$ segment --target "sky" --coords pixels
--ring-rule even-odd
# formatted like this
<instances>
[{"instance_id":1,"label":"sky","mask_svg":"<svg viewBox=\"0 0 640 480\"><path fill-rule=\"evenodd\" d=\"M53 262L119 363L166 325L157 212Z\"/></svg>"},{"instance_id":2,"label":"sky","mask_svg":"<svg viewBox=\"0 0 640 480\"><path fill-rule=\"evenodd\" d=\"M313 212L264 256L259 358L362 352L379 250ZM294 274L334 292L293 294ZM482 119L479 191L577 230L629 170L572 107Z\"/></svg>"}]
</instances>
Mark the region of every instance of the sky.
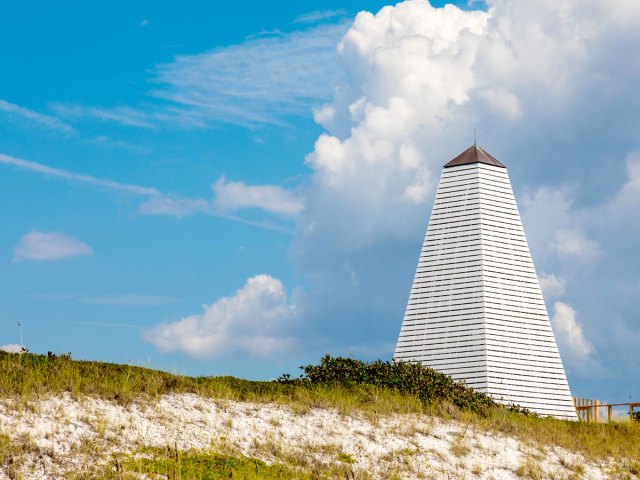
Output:
<instances>
[{"instance_id":1,"label":"sky","mask_svg":"<svg viewBox=\"0 0 640 480\"><path fill-rule=\"evenodd\" d=\"M387 6L383 1L280 1L267 3L170 2L55 3L12 2L0 18L0 292L0 344L20 343L20 320L25 344L32 352L71 352L74 358L134 364L194 375L230 375L256 379L274 378L329 353L371 360L392 357L442 165L469 146L476 128L478 144L507 166L573 395L612 401L640 398L640 268L640 30L640 4L634 0L492 1L451 4L413 0Z\"/></svg>"}]
</instances>

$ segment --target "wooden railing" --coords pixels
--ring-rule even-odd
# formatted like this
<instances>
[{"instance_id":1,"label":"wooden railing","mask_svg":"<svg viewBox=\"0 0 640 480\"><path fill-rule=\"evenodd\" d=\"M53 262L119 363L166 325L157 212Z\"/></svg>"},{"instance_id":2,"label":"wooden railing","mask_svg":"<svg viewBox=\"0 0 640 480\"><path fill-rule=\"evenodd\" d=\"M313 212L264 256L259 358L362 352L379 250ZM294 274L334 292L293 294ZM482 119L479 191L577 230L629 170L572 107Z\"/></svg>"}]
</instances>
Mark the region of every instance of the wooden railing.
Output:
<instances>
[{"instance_id":1,"label":"wooden railing","mask_svg":"<svg viewBox=\"0 0 640 480\"><path fill-rule=\"evenodd\" d=\"M600 412L601 408L607 408L607 422L613 421L613 407L628 406L629 416L629 420L632 421L637 420L637 412L634 412L634 408L640 408L640 402L616 403L605 404L598 400L580 398L574 397L574 403L578 416L581 421L592 422L600 422L601 420Z\"/></svg>"}]
</instances>

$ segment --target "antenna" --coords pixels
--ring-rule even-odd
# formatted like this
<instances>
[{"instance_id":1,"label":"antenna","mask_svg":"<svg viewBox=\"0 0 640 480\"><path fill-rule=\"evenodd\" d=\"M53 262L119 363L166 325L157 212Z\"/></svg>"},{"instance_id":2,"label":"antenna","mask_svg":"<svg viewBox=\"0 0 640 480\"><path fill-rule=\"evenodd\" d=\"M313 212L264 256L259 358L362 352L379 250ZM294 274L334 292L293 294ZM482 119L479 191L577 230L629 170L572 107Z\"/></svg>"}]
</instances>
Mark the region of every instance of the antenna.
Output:
<instances>
[{"instance_id":1,"label":"antenna","mask_svg":"<svg viewBox=\"0 0 640 480\"><path fill-rule=\"evenodd\" d=\"M22 325L20 321L18 320L17 319L17 324L19 328L20 332L20 343L21 349L23 346L23 340Z\"/></svg>"},{"instance_id":2,"label":"antenna","mask_svg":"<svg viewBox=\"0 0 640 480\"><path fill-rule=\"evenodd\" d=\"M476 140L476 129L474 126L474 148L477 145Z\"/></svg>"}]
</instances>

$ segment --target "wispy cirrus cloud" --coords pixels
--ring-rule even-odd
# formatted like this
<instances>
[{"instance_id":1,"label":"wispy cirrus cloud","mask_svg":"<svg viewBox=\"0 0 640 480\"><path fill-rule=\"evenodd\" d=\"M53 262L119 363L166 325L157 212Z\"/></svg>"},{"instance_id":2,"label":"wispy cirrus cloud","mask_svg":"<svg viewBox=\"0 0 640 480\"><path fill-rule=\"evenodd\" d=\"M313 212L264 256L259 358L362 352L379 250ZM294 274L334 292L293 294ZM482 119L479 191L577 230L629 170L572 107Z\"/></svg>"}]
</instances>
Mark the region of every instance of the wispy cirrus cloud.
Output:
<instances>
[{"instance_id":1,"label":"wispy cirrus cloud","mask_svg":"<svg viewBox=\"0 0 640 480\"><path fill-rule=\"evenodd\" d=\"M345 16L348 13L343 9L336 9L334 10L317 10L306 13L299 16L295 18L293 22L294 24L307 23L314 23L327 20Z\"/></svg>"},{"instance_id":2,"label":"wispy cirrus cloud","mask_svg":"<svg viewBox=\"0 0 640 480\"><path fill-rule=\"evenodd\" d=\"M67 322L67 323L75 325L95 326L109 328L114 328L137 329L135 330L141 329L146 327L140 324L125 323L111 322L105 322L89 321L83 322L77 321Z\"/></svg>"},{"instance_id":3,"label":"wispy cirrus cloud","mask_svg":"<svg viewBox=\"0 0 640 480\"><path fill-rule=\"evenodd\" d=\"M118 294L92 295L93 296L82 295L75 293L50 293L46 294L37 294L30 296L36 300L71 301L88 304L112 306L134 306L149 307L166 305L176 302L176 298L170 296L134 293Z\"/></svg>"},{"instance_id":4,"label":"wispy cirrus cloud","mask_svg":"<svg viewBox=\"0 0 640 480\"><path fill-rule=\"evenodd\" d=\"M51 109L58 115L64 118L75 120L90 117L101 121L118 123L123 125L153 129L157 128L153 115L141 109L135 109L130 107L122 106L107 108L92 106L85 106L77 104L72 104L53 102L50 105Z\"/></svg>"},{"instance_id":5,"label":"wispy cirrus cloud","mask_svg":"<svg viewBox=\"0 0 640 480\"><path fill-rule=\"evenodd\" d=\"M77 239L58 232L50 232L32 231L21 238L19 242L14 248L14 262L19 262L27 260L38 261L58 260L64 258L82 255L89 255L93 253L92 248L87 244Z\"/></svg>"},{"instance_id":6,"label":"wispy cirrus cloud","mask_svg":"<svg viewBox=\"0 0 640 480\"><path fill-rule=\"evenodd\" d=\"M271 214L289 214L299 208L295 197L286 190L276 186L248 186L240 182L236 184L229 182L226 186L231 185L231 190L222 192L221 201L224 208L216 205L216 196L211 199L187 198L164 193L153 187L118 182L107 178L98 178L90 175L77 173L31 161L10 156L0 153L0 163L16 168L75 183L88 185L121 194L126 194L144 198L136 213L143 215L165 215L179 218L197 214L205 214L269 230L291 233L288 227L267 221L257 221L244 218L229 212L250 208L257 208Z\"/></svg>"},{"instance_id":7,"label":"wispy cirrus cloud","mask_svg":"<svg viewBox=\"0 0 640 480\"><path fill-rule=\"evenodd\" d=\"M56 116L47 115L7 101L0 98L0 113L3 112L10 117L17 117L30 127L34 126L65 134L66 137L72 137L77 140L102 147L123 149L138 154L148 154L151 150L122 140L113 139L105 135L100 135L89 137L84 136L74 127L66 123ZM101 112L95 113L99 109L89 108L94 115L102 115L107 119L115 119L139 126L155 127L149 122L143 122L144 114L128 109L121 109L117 111ZM84 107L63 105L53 103L49 106L61 117L72 119L83 116Z\"/></svg>"},{"instance_id":8,"label":"wispy cirrus cloud","mask_svg":"<svg viewBox=\"0 0 640 480\"><path fill-rule=\"evenodd\" d=\"M80 298L79 301L83 303L104 305L121 306L159 306L173 303L177 300L172 297L161 295L135 294L118 294L114 295L107 295L87 297Z\"/></svg>"},{"instance_id":9,"label":"wispy cirrus cloud","mask_svg":"<svg viewBox=\"0 0 640 480\"><path fill-rule=\"evenodd\" d=\"M151 153L151 149L134 144L126 141L114 139L106 135L99 135L86 140L87 143L101 147L110 149L114 148L126 150L141 155L147 155Z\"/></svg>"},{"instance_id":10,"label":"wispy cirrus cloud","mask_svg":"<svg viewBox=\"0 0 640 480\"><path fill-rule=\"evenodd\" d=\"M42 174L48 176L62 179L73 182L86 184L114 191L136 195L145 196L158 196L162 195L160 191L154 188L131 184L120 183L109 179L97 178L90 175L71 172L66 170L48 166L40 163L5 155L0 152L0 164L10 165L17 168Z\"/></svg>"},{"instance_id":11,"label":"wispy cirrus cloud","mask_svg":"<svg viewBox=\"0 0 640 480\"><path fill-rule=\"evenodd\" d=\"M0 99L0 111L10 115L18 117L28 122L37 126L68 134L73 134L77 132L73 127L65 123L56 117L40 113L22 106L11 103L3 99Z\"/></svg>"},{"instance_id":12,"label":"wispy cirrus cloud","mask_svg":"<svg viewBox=\"0 0 640 480\"><path fill-rule=\"evenodd\" d=\"M158 65L150 81L153 86L146 102L138 106L123 106L111 107L56 103L49 105L57 115L69 119L92 119L135 127L152 129L161 127L202 128L218 121L245 126L264 124L286 124L289 116L309 115L310 109L329 100L341 74L336 63L336 45L349 27L345 21L314 25L309 28L285 33L277 31L248 38L244 43L218 48L204 53L177 56L173 62ZM310 12L297 23L311 23L338 17L343 11Z\"/></svg>"},{"instance_id":13,"label":"wispy cirrus cloud","mask_svg":"<svg viewBox=\"0 0 640 480\"><path fill-rule=\"evenodd\" d=\"M240 124L285 123L284 116L308 114L310 107L328 100L331 96L339 74L336 62L336 45L349 26L344 23L332 24L323 24L310 29L248 40L241 44L216 49L202 54L178 56L174 62L157 66L155 82L158 86L150 94L174 104L200 118Z\"/></svg>"}]
</instances>

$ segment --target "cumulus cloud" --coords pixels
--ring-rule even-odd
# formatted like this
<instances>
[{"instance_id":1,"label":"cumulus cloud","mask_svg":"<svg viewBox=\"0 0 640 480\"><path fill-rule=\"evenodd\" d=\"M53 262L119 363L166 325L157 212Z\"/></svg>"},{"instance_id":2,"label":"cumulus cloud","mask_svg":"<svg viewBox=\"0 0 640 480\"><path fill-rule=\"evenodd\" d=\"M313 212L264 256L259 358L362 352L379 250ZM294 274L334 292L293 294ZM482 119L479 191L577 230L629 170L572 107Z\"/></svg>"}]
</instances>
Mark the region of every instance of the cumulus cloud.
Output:
<instances>
[{"instance_id":1,"label":"cumulus cloud","mask_svg":"<svg viewBox=\"0 0 640 480\"><path fill-rule=\"evenodd\" d=\"M559 257L571 257L586 261L593 261L602 254L600 246L594 241L587 239L581 231L573 229L569 230L564 229L557 231L552 246Z\"/></svg>"},{"instance_id":2,"label":"cumulus cloud","mask_svg":"<svg viewBox=\"0 0 640 480\"><path fill-rule=\"evenodd\" d=\"M616 195L608 204L606 214L609 219L629 225L626 220L637 214L637 209L640 204L640 151L633 151L628 154L625 160L627 178L625 182Z\"/></svg>"},{"instance_id":3,"label":"cumulus cloud","mask_svg":"<svg viewBox=\"0 0 640 480\"><path fill-rule=\"evenodd\" d=\"M580 229L576 222L577 218L573 208L574 200L572 191L567 187L543 185L533 189L525 190L520 196L519 202L522 220L527 236L528 242L535 260L543 261L555 255L552 245L559 230L572 227Z\"/></svg>"},{"instance_id":4,"label":"cumulus cloud","mask_svg":"<svg viewBox=\"0 0 640 480\"><path fill-rule=\"evenodd\" d=\"M278 186L270 185L247 185L242 182L227 181L225 177L222 177L217 180L212 187L214 194L214 207L222 211L235 211L243 209L258 208L271 213L289 215L296 214L303 210L304 206L302 200L289 191Z\"/></svg>"},{"instance_id":5,"label":"cumulus cloud","mask_svg":"<svg viewBox=\"0 0 640 480\"><path fill-rule=\"evenodd\" d=\"M277 123L317 105L313 117L325 129L305 161L311 172L307 183L295 196L305 206L295 214L296 232L290 253L297 273L310 285L319 326L316 333L333 346L366 336L368 343L394 338L397 332L442 164L470 145L476 127L480 144L507 165L522 212L525 229L538 270L555 273L540 278L549 295L562 295L581 312L580 324L591 335L593 348L617 358L622 331L639 331L634 313L637 296L637 249L640 233L636 219L640 198L640 160L638 140L640 101L638 94L640 46L640 3L618 0L605 3L598 0L535 1L489 0L487 12L464 11L454 6L435 8L423 0L408 0L373 13L361 12L339 43L340 27L325 26L302 32L249 39L245 44L182 57L157 69L157 88L152 94L169 102L142 115L127 110L128 118L154 124L179 116L183 125L205 126L212 121L229 121L242 124ZM261 203L249 200L259 186L223 181L230 209ZM151 197L140 210L182 216L192 211L181 200ZM569 309L558 307L558 323L571 333ZM615 332L603 326L602 318L616 317L621 326ZM622 363L637 372L637 357ZM271 202L282 213L282 201ZM334 55L341 72L334 71Z\"/></svg>"},{"instance_id":6,"label":"cumulus cloud","mask_svg":"<svg viewBox=\"0 0 640 480\"><path fill-rule=\"evenodd\" d=\"M629 219L640 204L638 183L640 158L632 154L640 126L640 98L635 93L640 73L636 64L625 59L640 57L640 32L630 26L640 20L640 10L622 0L606 5L594 0L557 2L538 0L534 2L490 1L488 12L463 11L452 5L436 9L423 0L407 0L374 13L360 12L337 48L338 63L345 74L331 102L314 110L314 119L325 128L305 161L311 173L291 250L296 271L308 281L318 320L336 317L336 324L351 318L349 338L367 330L370 341L398 333L396 329L386 326L389 318L400 320L442 165L472 143L474 127L478 129L479 143L507 165L522 212L525 228L537 268L554 274L540 277L548 296L564 295L584 313L582 320L600 343L619 344L613 333L602 330L593 306L604 294L595 290L619 287L631 276L629 264L611 257L617 249L637 257L629 247L640 231ZM621 297L624 287L616 290L620 311L630 304L632 296ZM624 160L627 155L628 181L623 184ZM603 264L611 281L602 286ZM337 328L326 328L327 335L337 335Z\"/></svg>"},{"instance_id":7,"label":"cumulus cloud","mask_svg":"<svg viewBox=\"0 0 640 480\"><path fill-rule=\"evenodd\" d=\"M153 196L141 204L138 208L137 213L144 215L165 215L180 218L193 215L199 212L206 213L211 209L208 201L201 199L172 198L168 196Z\"/></svg>"},{"instance_id":8,"label":"cumulus cloud","mask_svg":"<svg viewBox=\"0 0 640 480\"><path fill-rule=\"evenodd\" d=\"M513 152L513 162L535 161L549 166L560 174L566 166L551 157L543 144L523 153L522 146L535 144L540 131L570 137L575 129L587 126L582 120L575 124L584 98L577 94L598 91L603 85L593 83L590 71L600 68L589 56L590 49L598 59L602 53L598 43L608 35L600 23L593 23L593 9L603 14L608 28L614 30L620 19L593 2L588 12L582 11L582 3L567 2L561 13L553 2L541 1L519 5L506 1L490 2L490 12L464 11L452 5L436 9L423 0L409 0L375 13L361 12L338 46L338 60L348 81L340 85L332 103L315 111L315 117L328 131L319 137L306 162L313 174L305 216L299 229L308 237L317 237L319 243L329 236L345 248L365 246L391 238L412 239L424 222L425 208L439 176L440 166L468 145L474 126L479 126L481 139L505 152ZM555 240L559 254L595 256L598 247L581 232L574 230L560 233ZM633 82L628 74L616 79L603 70L607 83L628 90ZM590 152L583 160L594 163L598 159ZM596 105L604 111L609 105L603 102ZM531 138L523 140L522 129Z\"/></svg>"},{"instance_id":9,"label":"cumulus cloud","mask_svg":"<svg viewBox=\"0 0 640 480\"><path fill-rule=\"evenodd\" d=\"M560 301L554 302L554 312L551 319L552 325L562 357L571 369L580 374L584 374L588 372L588 365L593 363L591 357L595 350L591 342L586 339L584 335L582 326L578 320L576 312L569 304Z\"/></svg>"},{"instance_id":10,"label":"cumulus cloud","mask_svg":"<svg viewBox=\"0 0 640 480\"><path fill-rule=\"evenodd\" d=\"M287 334L286 329L296 312L295 302L289 298L283 284L277 279L267 275L257 275L248 279L245 285L229 297L221 298L211 305L205 305L203 313L186 317L172 323L161 324L144 333L145 340L156 345L161 352L170 352L179 351L191 356L203 358L214 358L233 352L259 357L266 357L290 349L294 343L293 339Z\"/></svg>"},{"instance_id":11,"label":"cumulus cloud","mask_svg":"<svg viewBox=\"0 0 640 480\"><path fill-rule=\"evenodd\" d=\"M312 169L312 181L307 193L305 213L299 225L299 234L294 246L299 256L314 255L315 247L339 252L359 250L382 242L421 237L428 211L425 207L433 192L439 177L438 166L454 152L446 143L459 129L448 122L456 115L449 110L468 102L468 93L473 84L472 68L478 39L486 29L488 15L483 12L465 12L453 6L437 9L422 1L411 1L382 9L376 16L366 12L359 13L353 25L338 46L338 60L349 82L342 84L331 104L317 111L315 117L328 131L316 140L314 151L306 157L306 164Z\"/></svg>"},{"instance_id":12,"label":"cumulus cloud","mask_svg":"<svg viewBox=\"0 0 640 480\"><path fill-rule=\"evenodd\" d=\"M89 245L75 238L56 232L48 232L32 231L22 237L20 241L14 248L14 262L18 262L26 260L41 261L56 260L74 256L93 254L93 250Z\"/></svg>"},{"instance_id":13,"label":"cumulus cloud","mask_svg":"<svg viewBox=\"0 0 640 480\"><path fill-rule=\"evenodd\" d=\"M543 295L547 298L561 296L565 293L566 283L565 279L554 274L548 274L543 272L538 275L538 278Z\"/></svg>"}]
</instances>

